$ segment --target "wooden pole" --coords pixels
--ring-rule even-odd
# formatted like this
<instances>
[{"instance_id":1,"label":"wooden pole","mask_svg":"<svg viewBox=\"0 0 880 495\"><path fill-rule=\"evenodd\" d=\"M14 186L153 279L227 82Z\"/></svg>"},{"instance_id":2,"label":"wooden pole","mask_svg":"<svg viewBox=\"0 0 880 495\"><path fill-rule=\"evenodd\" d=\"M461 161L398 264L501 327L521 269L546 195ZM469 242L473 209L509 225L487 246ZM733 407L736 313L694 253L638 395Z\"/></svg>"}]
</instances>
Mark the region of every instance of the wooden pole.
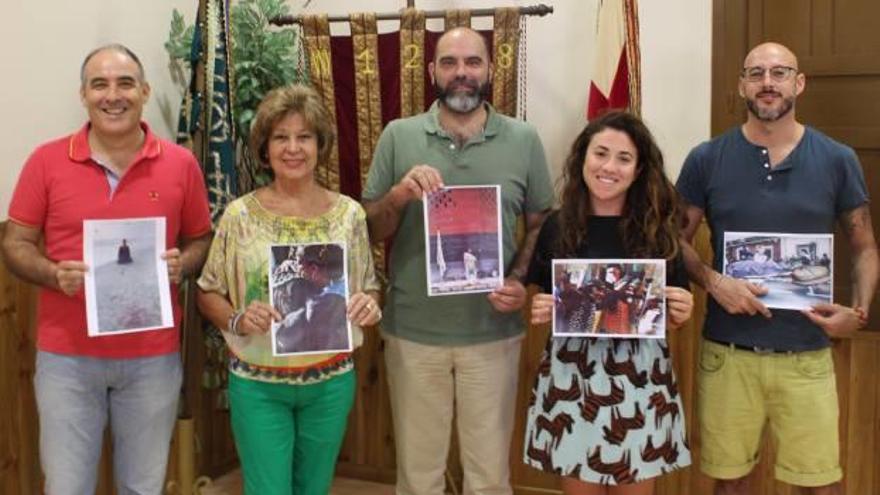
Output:
<instances>
[{"instance_id":1,"label":"wooden pole","mask_svg":"<svg viewBox=\"0 0 880 495\"><path fill-rule=\"evenodd\" d=\"M543 4L521 7L519 9L520 15L531 16L545 16L554 12L554 7ZM302 23L302 16L279 16L270 20L271 24L281 26ZM490 8L474 9L470 11L472 17L491 17L495 15L495 10ZM402 15L398 12L388 12L376 14L376 20L399 20ZM425 18L445 18L445 11L439 10L425 11ZM350 18L347 16L328 16L328 22L349 22ZM407 0L409 5L411 0Z\"/></svg>"}]
</instances>

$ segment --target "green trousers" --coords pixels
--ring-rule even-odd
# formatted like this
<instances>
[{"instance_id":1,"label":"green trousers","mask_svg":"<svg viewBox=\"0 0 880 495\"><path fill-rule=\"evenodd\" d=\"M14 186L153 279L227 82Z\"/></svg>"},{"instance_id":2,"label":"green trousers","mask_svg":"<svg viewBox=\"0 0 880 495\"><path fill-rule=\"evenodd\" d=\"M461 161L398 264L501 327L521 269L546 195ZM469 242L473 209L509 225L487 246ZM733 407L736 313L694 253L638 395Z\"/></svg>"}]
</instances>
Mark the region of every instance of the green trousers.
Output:
<instances>
[{"instance_id":1,"label":"green trousers","mask_svg":"<svg viewBox=\"0 0 880 495\"><path fill-rule=\"evenodd\" d=\"M356 374L351 371L319 383L306 385L294 385L262 382L245 378L229 373L229 392L232 429L243 473L245 495L326 495L329 491L337 458L345 432L348 414L353 404L356 385Z\"/></svg>"}]
</instances>

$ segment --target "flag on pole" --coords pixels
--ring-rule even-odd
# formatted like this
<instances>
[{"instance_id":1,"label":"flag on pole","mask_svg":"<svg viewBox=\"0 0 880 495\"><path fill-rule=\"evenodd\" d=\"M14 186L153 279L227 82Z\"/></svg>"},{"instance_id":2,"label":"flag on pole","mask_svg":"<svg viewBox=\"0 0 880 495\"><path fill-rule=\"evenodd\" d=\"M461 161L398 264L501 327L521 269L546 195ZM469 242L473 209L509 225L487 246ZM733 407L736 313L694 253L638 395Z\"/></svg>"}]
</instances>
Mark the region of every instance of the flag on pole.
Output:
<instances>
[{"instance_id":1,"label":"flag on pole","mask_svg":"<svg viewBox=\"0 0 880 495\"><path fill-rule=\"evenodd\" d=\"M595 60L589 92L587 111L587 119L591 120L608 110L628 108L636 114L640 114L640 58L638 44L638 21L636 0L600 0L598 8L595 48Z\"/></svg>"}]
</instances>

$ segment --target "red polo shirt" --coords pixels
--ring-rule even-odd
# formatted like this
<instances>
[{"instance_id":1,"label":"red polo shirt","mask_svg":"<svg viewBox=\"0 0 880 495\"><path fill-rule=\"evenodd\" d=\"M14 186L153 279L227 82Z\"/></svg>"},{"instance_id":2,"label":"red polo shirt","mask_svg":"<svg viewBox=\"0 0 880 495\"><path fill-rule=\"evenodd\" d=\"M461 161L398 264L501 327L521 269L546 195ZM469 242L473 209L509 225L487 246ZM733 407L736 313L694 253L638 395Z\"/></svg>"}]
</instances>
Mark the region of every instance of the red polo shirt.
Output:
<instances>
[{"instance_id":1,"label":"red polo shirt","mask_svg":"<svg viewBox=\"0 0 880 495\"><path fill-rule=\"evenodd\" d=\"M155 136L146 124L141 123L146 135L144 145L112 194L104 168L92 160L88 140L88 123L75 134L39 146L28 159L19 177L9 208L9 219L17 223L44 231L47 258L54 261L83 259L83 220L149 217L166 217L166 247L176 246L180 237L198 237L210 232L211 226L206 187L197 161L189 150ZM40 288L37 318L37 348L43 351L64 354L111 358L129 358L159 355L176 351L179 346L178 332L180 313L176 284L171 285L175 327L151 331L88 338L84 291L70 297L54 289Z\"/></svg>"}]
</instances>

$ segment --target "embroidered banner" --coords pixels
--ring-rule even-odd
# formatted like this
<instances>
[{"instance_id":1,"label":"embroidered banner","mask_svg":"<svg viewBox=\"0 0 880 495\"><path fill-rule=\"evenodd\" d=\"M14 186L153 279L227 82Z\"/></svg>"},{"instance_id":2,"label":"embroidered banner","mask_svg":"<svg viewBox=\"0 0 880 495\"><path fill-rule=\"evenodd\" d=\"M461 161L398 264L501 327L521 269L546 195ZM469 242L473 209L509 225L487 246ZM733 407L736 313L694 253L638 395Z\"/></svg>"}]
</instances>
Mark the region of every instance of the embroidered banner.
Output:
<instances>
[{"instance_id":1,"label":"embroidered banner","mask_svg":"<svg viewBox=\"0 0 880 495\"><path fill-rule=\"evenodd\" d=\"M471 14L469 9L451 9L446 11L445 16L445 23L444 25L446 31L456 27L471 27Z\"/></svg>"},{"instance_id":2,"label":"embroidered banner","mask_svg":"<svg viewBox=\"0 0 880 495\"><path fill-rule=\"evenodd\" d=\"M425 32L426 22L424 12L413 9L406 9L401 15L400 40L400 88L401 100L400 117L406 117L418 114L425 110Z\"/></svg>"},{"instance_id":3,"label":"embroidered banner","mask_svg":"<svg viewBox=\"0 0 880 495\"><path fill-rule=\"evenodd\" d=\"M197 24L204 27L194 31L190 60L192 70L189 92L182 103L178 123L177 142L190 148L200 157L208 193L212 221L215 226L226 207L238 194L238 172L235 161L235 142L231 96L231 65L229 57L229 27L225 1L221 0L211 0L205 3L204 19L200 15ZM201 77L205 83L204 97L199 93L197 85ZM204 64L199 63L204 55Z\"/></svg>"},{"instance_id":4,"label":"embroidered banner","mask_svg":"<svg viewBox=\"0 0 880 495\"><path fill-rule=\"evenodd\" d=\"M497 111L508 116L515 117L517 108L517 59L519 40L519 29L520 19L519 8L495 8L493 36L493 57L495 70L492 85L493 90L492 101Z\"/></svg>"},{"instance_id":5,"label":"embroidered banner","mask_svg":"<svg viewBox=\"0 0 880 495\"><path fill-rule=\"evenodd\" d=\"M338 119L336 111L330 31L327 15L310 15L304 17L302 22L304 42L312 84L319 93L330 115L335 117L334 122L334 132L338 133L337 125ZM340 191L340 166L338 146L334 146L331 151L329 162L325 168L316 170L316 179L322 185L334 191Z\"/></svg>"},{"instance_id":6,"label":"embroidered banner","mask_svg":"<svg viewBox=\"0 0 880 495\"><path fill-rule=\"evenodd\" d=\"M383 127L382 121L377 40L377 26L375 14L362 13L350 15L350 21L354 54L354 61L356 106L359 159L361 180L360 184L362 189L365 183L376 145Z\"/></svg>"}]
</instances>

